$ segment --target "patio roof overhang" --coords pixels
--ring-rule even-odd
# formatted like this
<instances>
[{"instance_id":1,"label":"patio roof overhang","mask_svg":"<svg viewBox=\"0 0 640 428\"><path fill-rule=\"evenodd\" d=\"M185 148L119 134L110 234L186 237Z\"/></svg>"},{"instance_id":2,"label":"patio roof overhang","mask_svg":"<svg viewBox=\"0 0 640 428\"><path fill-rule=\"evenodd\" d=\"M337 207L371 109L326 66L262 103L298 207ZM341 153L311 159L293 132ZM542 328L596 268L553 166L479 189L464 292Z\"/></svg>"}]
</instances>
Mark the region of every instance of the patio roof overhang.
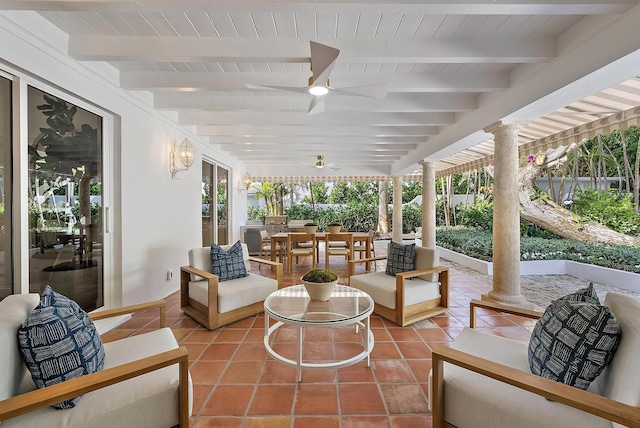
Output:
<instances>
[{"instance_id":1,"label":"patio roof overhang","mask_svg":"<svg viewBox=\"0 0 640 428\"><path fill-rule=\"evenodd\" d=\"M616 130L621 131L640 124L640 77L635 77L616 86L571 104L548 115L531 121L519 131L519 156L526 156L560 146L575 143L594 138L598 135L607 135ZM436 161L436 178L478 169L493 165L494 159L494 139L489 139L479 144ZM258 182L301 183L316 182L359 182L392 181L392 175L364 175L360 176L338 175L333 176L319 175L307 176L254 176L251 181ZM422 181L422 170L417 170L401 177L405 181Z\"/></svg>"}]
</instances>

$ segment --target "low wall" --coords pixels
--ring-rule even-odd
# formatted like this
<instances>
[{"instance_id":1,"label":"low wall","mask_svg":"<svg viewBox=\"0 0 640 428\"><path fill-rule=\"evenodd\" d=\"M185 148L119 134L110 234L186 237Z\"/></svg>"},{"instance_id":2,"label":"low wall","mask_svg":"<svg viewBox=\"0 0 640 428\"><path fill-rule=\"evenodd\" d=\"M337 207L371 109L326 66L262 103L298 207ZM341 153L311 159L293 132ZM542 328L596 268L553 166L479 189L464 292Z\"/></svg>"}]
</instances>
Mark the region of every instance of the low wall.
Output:
<instances>
[{"instance_id":1,"label":"low wall","mask_svg":"<svg viewBox=\"0 0 640 428\"><path fill-rule=\"evenodd\" d=\"M520 261L521 275L569 275L604 284L636 292L640 292L640 274L567 260L543 260L539 261ZM469 268L486 275L493 275L493 263L480 260L440 247L438 247L441 257ZM417 245L421 244L421 240L416 240Z\"/></svg>"}]
</instances>

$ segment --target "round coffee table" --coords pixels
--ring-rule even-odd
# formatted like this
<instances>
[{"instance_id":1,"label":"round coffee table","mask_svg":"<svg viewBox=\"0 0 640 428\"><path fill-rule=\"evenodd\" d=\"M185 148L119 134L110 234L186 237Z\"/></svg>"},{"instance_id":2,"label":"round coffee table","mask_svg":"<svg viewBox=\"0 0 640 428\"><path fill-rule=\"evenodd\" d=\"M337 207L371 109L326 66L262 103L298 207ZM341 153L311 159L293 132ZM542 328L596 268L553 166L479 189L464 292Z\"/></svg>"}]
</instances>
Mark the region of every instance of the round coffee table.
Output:
<instances>
[{"instance_id":1,"label":"round coffee table","mask_svg":"<svg viewBox=\"0 0 640 428\"><path fill-rule=\"evenodd\" d=\"M301 369L321 369L346 367L366 359L368 368L370 365L370 354L374 346L374 339L370 326L370 316L374 308L374 303L370 296L363 291L347 286L337 285L329 300L325 302L311 301L303 285L295 285L278 290L267 297L264 302L265 314L265 331L264 344L268 354L278 361L297 368L297 381L301 382ZM357 335L361 326L364 330L361 342L363 347L363 351L352 357L342 360L312 363L302 361L302 354L305 328L331 328L353 325ZM297 356L295 360L282 356L272 348L270 338L282 325L289 325L297 327ZM277 321L270 327L270 317Z\"/></svg>"}]
</instances>

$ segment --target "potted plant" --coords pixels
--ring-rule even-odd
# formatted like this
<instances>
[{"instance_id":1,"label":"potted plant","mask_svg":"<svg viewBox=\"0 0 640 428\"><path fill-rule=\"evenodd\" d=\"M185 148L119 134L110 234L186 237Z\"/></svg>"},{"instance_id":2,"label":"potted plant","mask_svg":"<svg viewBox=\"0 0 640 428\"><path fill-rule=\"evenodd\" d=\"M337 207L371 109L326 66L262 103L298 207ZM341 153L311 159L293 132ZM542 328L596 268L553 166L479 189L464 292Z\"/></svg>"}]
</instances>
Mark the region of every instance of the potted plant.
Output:
<instances>
[{"instance_id":1,"label":"potted plant","mask_svg":"<svg viewBox=\"0 0 640 428\"><path fill-rule=\"evenodd\" d=\"M318 226L317 224L312 222L307 222L309 223L305 223L303 227L304 227L305 233L316 233L318 228Z\"/></svg>"},{"instance_id":2,"label":"potted plant","mask_svg":"<svg viewBox=\"0 0 640 428\"><path fill-rule=\"evenodd\" d=\"M342 228L342 227L341 223L337 222L332 222L327 225L326 230L329 233L339 233Z\"/></svg>"},{"instance_id":3,"label":"potted plant","mask_svg":"<svg viewBox=\"0 0 640 428\"><path fill-rule=\"evenodd\" d=\"M338 281L338 276L333 272L327 269L318 268L308 271L301 279L312 301L328 301Z\"/></svg>"}]
</instances>

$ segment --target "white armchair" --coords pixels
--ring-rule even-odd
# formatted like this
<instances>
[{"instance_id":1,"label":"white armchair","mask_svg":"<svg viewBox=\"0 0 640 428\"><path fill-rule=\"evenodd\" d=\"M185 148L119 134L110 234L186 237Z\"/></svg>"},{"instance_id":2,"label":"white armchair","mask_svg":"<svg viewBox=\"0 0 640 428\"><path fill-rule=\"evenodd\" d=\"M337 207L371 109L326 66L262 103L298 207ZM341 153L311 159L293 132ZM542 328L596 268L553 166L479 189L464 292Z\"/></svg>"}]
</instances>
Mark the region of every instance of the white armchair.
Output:
<instances>
[{"instance_id":1,"label":"white armchair","mask_svg":"<svg viewBox=\"0 0 640 428\"><path fill-rule=\"evenodd\" d=\"M355 266L360 263L368 263L386 259L386 256L349 260L349 285L365 292L371 296L375 303L374 312L383 317L401 326L405 326L442 313L448 309L449 296L448 291L449 284L448 267L439 266L439 254L437 250L416 246L415 265L415 270L406 272L398 273L394 276L388 275L383 271L355 275Z\"/></svg>"},{"instance_id":2,"label":"white armchair","mask_svg":"<svg viewBox=\"0 0 640 428\"><path fill-rule=\"evenodd\" d=\"M557 428L574 427L589 428L629 426L640 427L640 371L637 366L640 349L640 301L628 296L609 293L604 302L615 316L622 330L622 338L612 360L586 391L532 374L528 362L528 344L465 328L449 347L437 346L433 349L433 366L430 384L430 402L433 414L433 427L482 428L510 427L527 428ZM476 306L534 318L542 314L502 305L473 300L472 305L472 326Z\"/></svg>"},{"instance_id":3,"label":"white armchair","mask_svg":"<svg viewBox=\"0 0 640 428\"><path fill-rule=\"evenodd\" d=\"M249 256L247 245L243 243L242 248L244 261L247 272L250 272L250 260L272 266L276 271L276 279L250 273L245 277L219 282L218 277L212 273L210 247L199 247L189 250L189 266L181 266L180 283L180 301L182 311L210 330L232 323L264 311L264 301L267 296L283 286L283 267L282 263ZM226 250L232 246L220 246Z\"/></svg>"},{"instance_id":4,"label":"white armchair","mask_svg":"<svg viewBox=\"0 0 640 428\"><path fill-rule=\"evenodd\" d=\"M188 356L186 348L179 347L171 330L164 325L165 302L160 301L89 314L94 320L157 308L161 311L161 328L151 332L110 342L104 344L105 355L104 370L43 388L37 389L26 366L23 362L18 346L18 330L39 302L39 294L10 295L0 302L0 421L2 427L102 428L119 427L188 427L192 408L192 387L188 369ZM80 395L83 395L73 409L55 410L51 405Z\"/></svg>"}]
</instances>

